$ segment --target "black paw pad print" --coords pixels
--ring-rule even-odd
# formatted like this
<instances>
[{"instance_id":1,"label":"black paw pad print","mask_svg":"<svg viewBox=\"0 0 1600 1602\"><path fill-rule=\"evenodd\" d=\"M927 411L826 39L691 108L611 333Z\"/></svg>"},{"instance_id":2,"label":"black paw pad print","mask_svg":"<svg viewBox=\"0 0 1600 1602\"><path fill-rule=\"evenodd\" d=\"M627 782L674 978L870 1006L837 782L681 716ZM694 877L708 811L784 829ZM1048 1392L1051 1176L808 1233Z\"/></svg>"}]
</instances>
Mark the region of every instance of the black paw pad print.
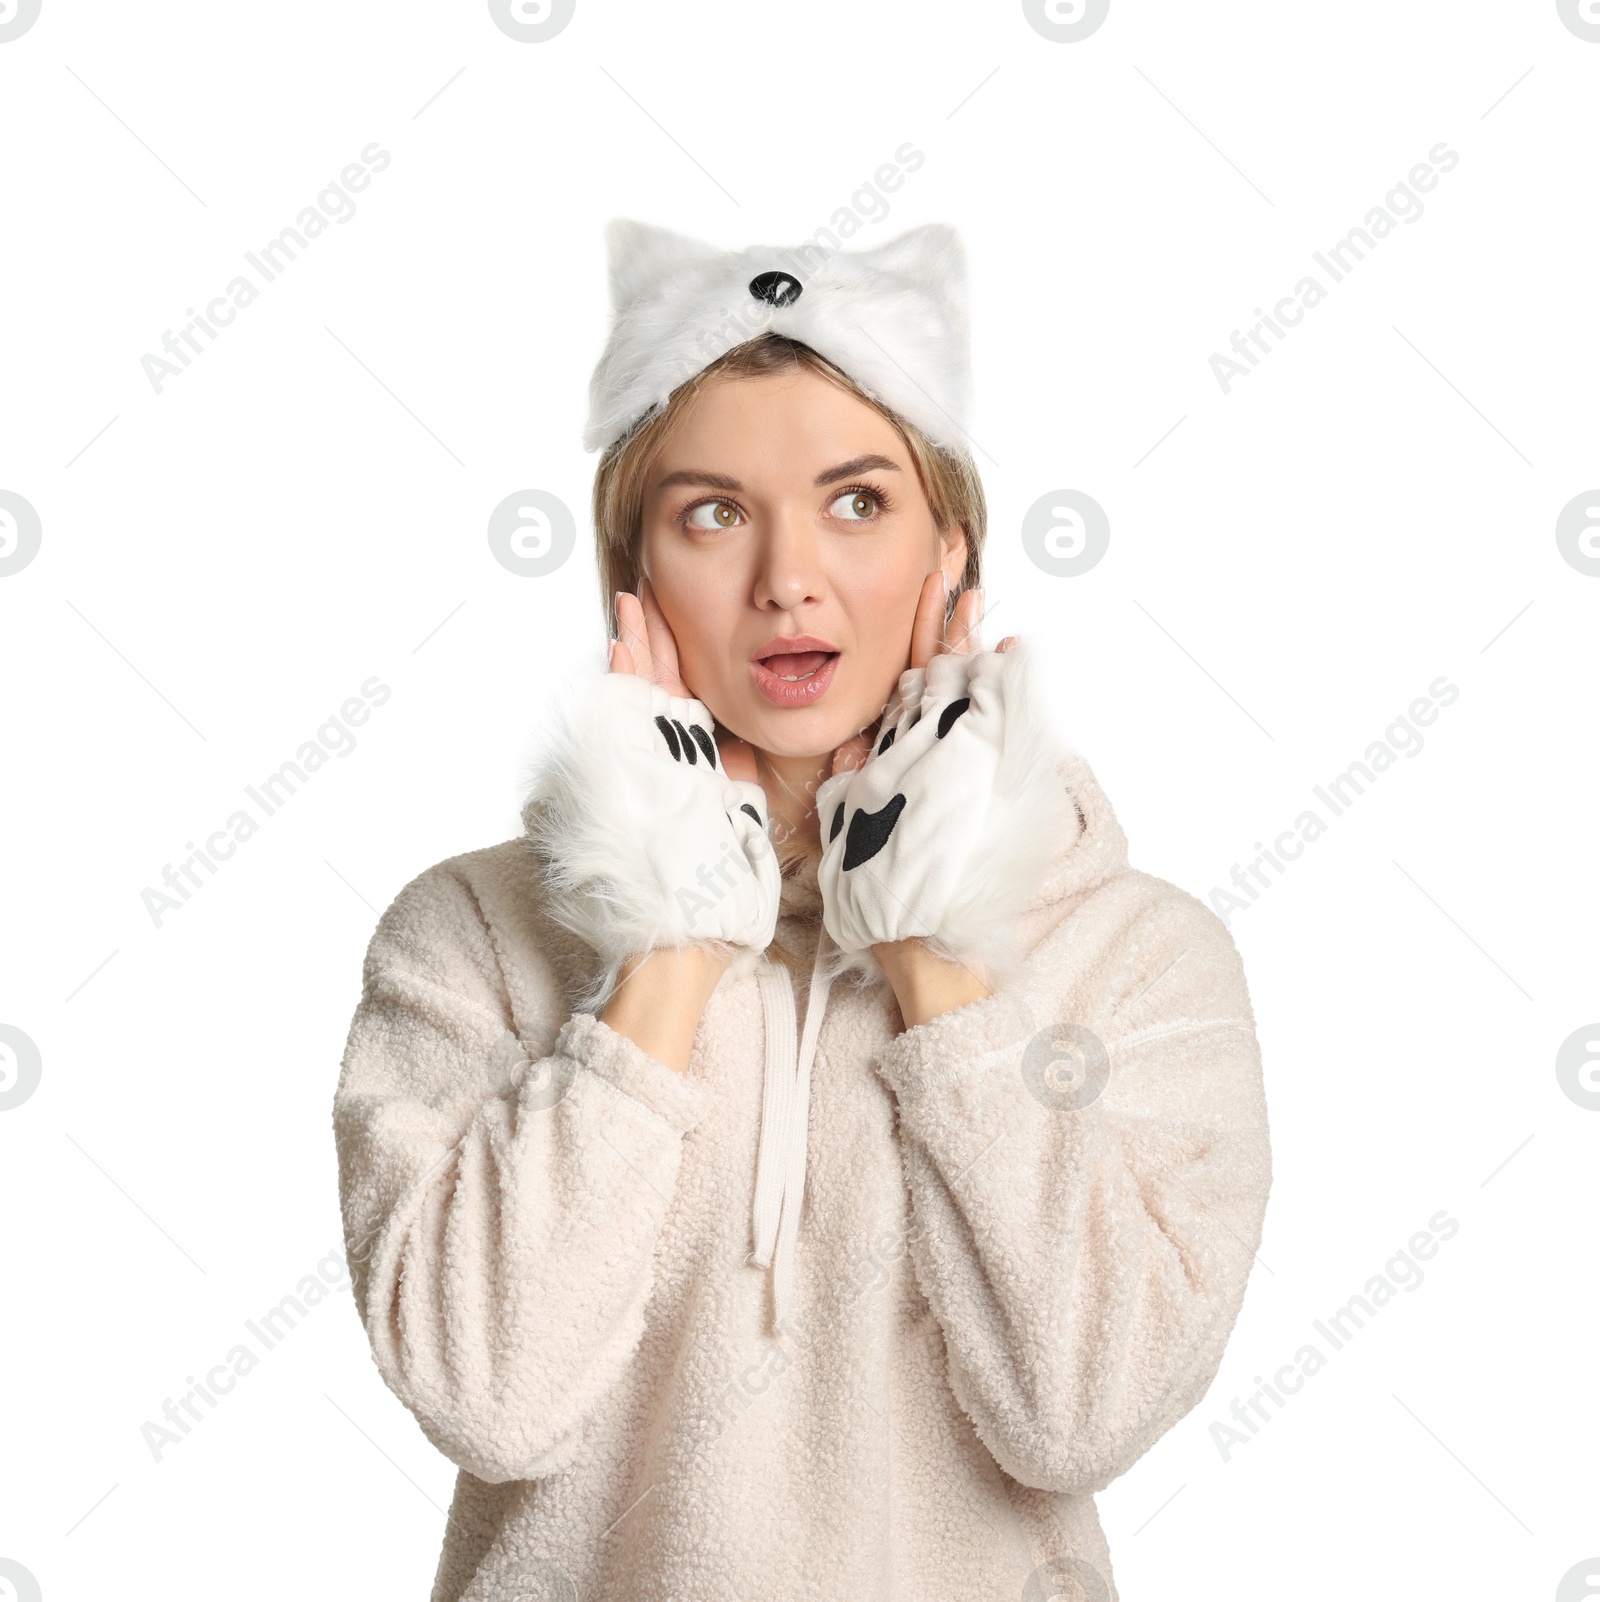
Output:
<instances>
[{"instance_id":1,"label":"black paw pad print","mask_svg":"<svg viewBox=\"0 0 1600 1602\"><path fill-rule=\"evenodd\" d=\"M858 808L850 819L842 868L846 872L876 856L886 845L907 802L906 794L897 793L875 813ZM954 724L970 707L970 697L963 697L948 704L939 715L935 738L943 739ZM828 835L830 845L844 824L844 804L840 802L831 821ZM893 742L895 731L892 727L885 735L878 748L878 755L886 751ZM913 717L910 727L920 720L920 712Z\"/></svg>"},{"instance_id":2,"label":"black paw pad print","mask_svg":"<svg viewBox=\"0 0 1600 1602\"><path fill-rule=\"evenodd\" d=\"M936 731L936 737L941 739L945 737L956 720L970 708L970 697L963 697L950 703L941 713Z\"/></svg>"},{"instance_id":3,"label":"black paw pad print","mask_svg":"<svg viewBox=\"0 0 1600 1602\"><path fill-rule=\"evenodd\" d=\"M659 714L654 720L666 743L669 751L675 761L686 761L691 765L697 764L696 744L708 765L715 768L717 764L716 750L711 737L698 725L686 726L680 721Z\"/></svg>"},{"instance_id":4,"label":"black paw pad print","mask_svg":"<svg viewBox=\"0 0 1600 1602\"><path fill-rule=\"evenodd\" d=\"M870 859L880 852L887 843L907 800L903 793L898 793L874 814L859 808L851 817L842 869L846 871Z\"/></svg>"}]
</instances>

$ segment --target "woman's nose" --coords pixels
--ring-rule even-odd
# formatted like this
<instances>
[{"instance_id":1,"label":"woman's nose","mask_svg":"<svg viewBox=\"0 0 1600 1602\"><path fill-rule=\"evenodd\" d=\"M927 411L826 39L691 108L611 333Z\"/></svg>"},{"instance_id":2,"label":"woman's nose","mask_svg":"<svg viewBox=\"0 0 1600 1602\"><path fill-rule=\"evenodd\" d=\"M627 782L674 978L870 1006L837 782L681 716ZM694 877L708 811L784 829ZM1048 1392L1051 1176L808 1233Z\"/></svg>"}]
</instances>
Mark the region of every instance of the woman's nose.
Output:
<instances>
[{"instance_id":1,"label":"woman's nose","mask_svg":"<svg viewBox=\"0 0 1600 1602\"><path fill-rule=\"evenodd\" d=\"M807 509L783 508L772 517L763 533L756 577L755 604L760 608L791 609L823 598L825 588L817 533L811 526Z\"/></svg>"}]
</instances>

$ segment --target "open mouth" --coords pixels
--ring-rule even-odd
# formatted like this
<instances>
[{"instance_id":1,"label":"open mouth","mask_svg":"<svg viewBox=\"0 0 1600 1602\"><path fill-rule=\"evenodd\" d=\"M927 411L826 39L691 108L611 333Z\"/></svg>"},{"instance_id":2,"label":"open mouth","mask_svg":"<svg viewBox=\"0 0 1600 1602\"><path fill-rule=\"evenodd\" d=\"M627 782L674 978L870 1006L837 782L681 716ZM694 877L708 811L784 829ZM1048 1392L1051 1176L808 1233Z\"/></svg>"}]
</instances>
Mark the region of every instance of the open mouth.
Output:
<instances>
[{"instance_id":1,"label":"open mouth","mask_svg":"<svg viewBox=\"0 0 1600 1602\"><path fill-rule=\"evenodd\" d=\"M787 683L808 679L838 653L814 651L789 654L762 659L765 667Z\"/></svg>"},{"instance_id":2,"label":"open mouth","mask_svg":"<svg viewBox=\"0 0 1600 1602\"><path fill-rule=\"evenodd\" d=\"M757 688L773 704L781 706L809 705L825 692L835 672L840 653L833 651L807 650L772 655L751 660L751 672Z\"/></svg>"}]
</instances>

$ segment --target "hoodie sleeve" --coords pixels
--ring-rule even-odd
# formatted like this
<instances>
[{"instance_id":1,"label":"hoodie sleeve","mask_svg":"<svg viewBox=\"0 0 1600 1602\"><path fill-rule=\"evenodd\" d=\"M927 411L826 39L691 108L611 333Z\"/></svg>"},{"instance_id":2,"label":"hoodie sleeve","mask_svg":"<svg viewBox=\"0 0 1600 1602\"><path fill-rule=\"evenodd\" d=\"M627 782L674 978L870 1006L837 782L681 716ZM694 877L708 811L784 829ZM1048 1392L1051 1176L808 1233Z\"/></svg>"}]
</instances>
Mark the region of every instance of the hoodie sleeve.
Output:
<instances>
[{"instance_id":1,"label":"hoodie sleeve","mask_svg":"<svg viewBox=\"0 0 1600 1602\"><path fill-rule=\"evenodd\" d=\"M333 1108L344 1230L356 1301L381 1375L442 1454L487 1483L533 1479L558 1471L574 1455L584 1421L627 1365L642 1336L656 1241L674 1191L684 1135L706 1112L709 1093L588 1013L572 1014L546 1053L520 1047L500 967L475 895L457 868L446 862L409 884L382 918L366 955L362 996L354 1016Z\"/></svg>"},{"instance_id":2,"label":"hoodie sleeve","mask_svg":"<svg viewBox=\"0 0 1600 1602\"><path fill-rule=\"evenodd\" d=\"M1054 965L1072 964L1076 978L1026 994L1004 990L903 1031L879 1058L879 1071L896 1094L912 1215L909 1249L917 1276L945 1338L951 1389L1001 1468L1024 1485L1051 1492L1097 1492L1122 1474L1199 1401L1214 1377L1242 1301L1261 1232L1271 1177L1266 1110L1253 1016L1237 951L1219 918L1192 897L1174 891L1091 964L1072 955L1086 946L1090 900L1050 936Z\"/></svg>"}]
</instances>

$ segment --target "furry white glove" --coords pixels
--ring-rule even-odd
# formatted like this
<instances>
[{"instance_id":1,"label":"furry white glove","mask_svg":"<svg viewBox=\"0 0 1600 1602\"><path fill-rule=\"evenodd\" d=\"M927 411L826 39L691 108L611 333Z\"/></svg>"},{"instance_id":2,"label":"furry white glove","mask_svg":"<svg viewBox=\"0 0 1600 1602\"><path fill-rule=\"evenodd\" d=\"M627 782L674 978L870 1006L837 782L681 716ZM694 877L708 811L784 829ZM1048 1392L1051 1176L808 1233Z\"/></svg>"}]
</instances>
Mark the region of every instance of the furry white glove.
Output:
<instances>
[{"instance_id":1,"label":"furry white glove","mask_svg":"<svg viewBox=\"0 0 1600 1602\"><path fill-rule=\"evenodd\" d=\"M854 968L876 970L871 945L918 936L950 960L983 963L994 974L1012 974L1021 962L1015 934L1021 910L1060 843L1067 801L1057 767L1064 749L1034 698L1032 653L1020 639L1003 652L940 653L923 668L906 670L882 719L875 748L862 768L832 776L818 788L817 812L825 849L818 871L825 928Z\"/></svg>"},{"instance_id":2,"label":"furry white glove","mask_svg":"<svg viewBox=\"0 0 1600 1602\"><path fill-rule=\"evenodd\" d=\"M715 741L713 718L699 699L676 697L634 673L608 672L580 690L561 717L523 814L528 837L544 859L547 915L591 945L606 965L574 1010L594 1010L610 994L627 957L657 948L704 944L735 948L729 971L748 971L775 936L782 876L767 832L768 806L761 785L729 777Z\"/></svg>"}]
</instances>

